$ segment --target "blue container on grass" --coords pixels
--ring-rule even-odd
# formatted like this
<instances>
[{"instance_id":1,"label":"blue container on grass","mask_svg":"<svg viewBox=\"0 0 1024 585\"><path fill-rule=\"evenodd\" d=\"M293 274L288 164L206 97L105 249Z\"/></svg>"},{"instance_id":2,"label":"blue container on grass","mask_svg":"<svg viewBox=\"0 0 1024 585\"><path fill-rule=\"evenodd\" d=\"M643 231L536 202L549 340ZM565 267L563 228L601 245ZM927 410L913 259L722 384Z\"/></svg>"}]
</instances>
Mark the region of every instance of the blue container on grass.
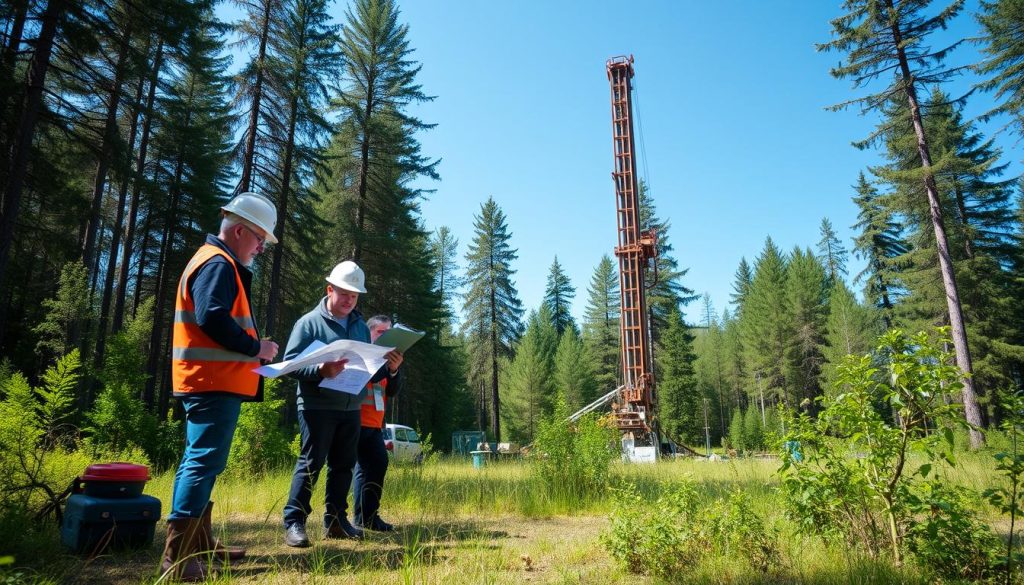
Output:
<instances>
[{"instance_id":1,"label":"blue container on grass","mask_svg":"<svg viewBox=\"0 0 1024 585\"><path fill-rule=\"evenodd\" d=\"M486 458L488 453L487 451L473 451L471 452L473 467L479 469L484 467L486 462Z\"/></svg>"},{"instance_id":2,"label":"blue container on grass","mask_svg":"<svg viewBox=\"0 0 1024 585\"><path fill-rule=\"evenodd\" d=\"M143 494L144 484L149 479L147 466L119 462L90 465L82 476L76 479L72 487L73 494L67 499L61 530L62 543L73 551L95 556L109 548L146 548L152 545L155 534L155 525L161 514L161 502L157 498Z\"/></svg>"}]
</instances>

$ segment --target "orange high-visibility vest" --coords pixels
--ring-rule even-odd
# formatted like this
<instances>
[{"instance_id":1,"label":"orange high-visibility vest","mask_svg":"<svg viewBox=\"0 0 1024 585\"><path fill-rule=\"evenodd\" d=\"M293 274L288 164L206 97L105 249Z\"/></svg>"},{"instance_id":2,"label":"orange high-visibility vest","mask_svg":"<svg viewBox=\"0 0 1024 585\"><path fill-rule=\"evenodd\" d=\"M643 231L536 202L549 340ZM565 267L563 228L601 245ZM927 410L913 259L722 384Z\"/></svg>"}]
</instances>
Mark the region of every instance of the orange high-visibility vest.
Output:
<instances>
[{"instance_id":1,"label":"orange high-visibility vest","mask_svg":"<svg viewBox=\"0 0 1024 585\"><path fill-rule=\"evenodd\" d=\"M188 282L193 273L211 259L218 255L226 258L234 269L238 291L230 312L235 321L250 335L255 338L257 334L249 306L249 301L234 259L226 252L214 245L206 244L200 248L187 265L178 284L173 327L172 360L172 376L174 393L228 392L250 397L256 396L259 385L259 375L251 371L260 365L258 358L225 349L203 332L197 323L194 300L188 289Z\"/></svg>"},{"instance_id":2,"label":"orange high-visibility vest","mask_svg":"<svg viewBox=\"0 0 1024 585\"><path fill-rule=\"evenodd\" d=\"M378 429L383 428L384 416L385 412L383 410L377 411L374 396L374 387L379 386L381 390L382 399L385 406L387 400L385 392L388 380L385 378L379 382L368 384L366 395L361 404L361 426Z\"/></svg>"}]
</instances>

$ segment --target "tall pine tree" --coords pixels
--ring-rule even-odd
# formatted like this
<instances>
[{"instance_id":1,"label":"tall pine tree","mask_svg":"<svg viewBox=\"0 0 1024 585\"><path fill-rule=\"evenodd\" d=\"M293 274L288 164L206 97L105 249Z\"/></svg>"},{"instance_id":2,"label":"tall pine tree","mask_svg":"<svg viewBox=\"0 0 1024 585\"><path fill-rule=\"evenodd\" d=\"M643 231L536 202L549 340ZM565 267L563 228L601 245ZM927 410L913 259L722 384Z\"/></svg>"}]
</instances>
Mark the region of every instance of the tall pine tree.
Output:
<instances>
[{"instance_id":1,"label":"tall pine tree","mask_svg":"<svg viewBox=\"0 0 1024 585\"><path fill-rule=\"evenodd\" d=\"M517 251L510 246L511 237L504 213L492 198L488 198L474 218L475 235L466 255L467 290L463 310L465 315L463 333L467 340L469 361L467 374L472 388L478 390L477 403L481 428L489 426L492 440L501 440L501 415L499 385L499 362L501 358L510 359L513 354L512 347L521 334L523 309L513 279L515 272L511 264L517 259Z\"/></svg>"}]
</instances>

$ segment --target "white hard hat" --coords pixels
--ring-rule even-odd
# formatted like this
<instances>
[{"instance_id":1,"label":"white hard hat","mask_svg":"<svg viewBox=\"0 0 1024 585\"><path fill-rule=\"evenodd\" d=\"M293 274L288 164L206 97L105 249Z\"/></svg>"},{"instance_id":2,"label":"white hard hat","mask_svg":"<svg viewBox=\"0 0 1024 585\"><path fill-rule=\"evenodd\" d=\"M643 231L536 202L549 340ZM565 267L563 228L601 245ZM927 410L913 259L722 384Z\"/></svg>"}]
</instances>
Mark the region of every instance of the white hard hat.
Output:
<instances>
[{"instance_id":1,"label":"white hard hat","mask_svg":"<svg viewBox=\"0 0 1024 585\"><path fill-rule=\"evenodd\" d=\"M264 196L250 192L243 192L234 197L231 201L221 208L225 212L232 213L250 222L264 231L266 235L266 240L272 244L279 243L274 234L277 221L277 212L273 202Z\"/></svg>"},{"instance_id":2,"label":"white hard hat","mask_svg":"<svg viewBox=\"0 0 1024 585\"><path fill-rule=\"evenodd\" d=\"M336 265L326 280L329 284L352 292L363 293L367 292L364 287L365 283L365 275L362 269L353 261L345 261Z\"/></svg>"}]
</instances>

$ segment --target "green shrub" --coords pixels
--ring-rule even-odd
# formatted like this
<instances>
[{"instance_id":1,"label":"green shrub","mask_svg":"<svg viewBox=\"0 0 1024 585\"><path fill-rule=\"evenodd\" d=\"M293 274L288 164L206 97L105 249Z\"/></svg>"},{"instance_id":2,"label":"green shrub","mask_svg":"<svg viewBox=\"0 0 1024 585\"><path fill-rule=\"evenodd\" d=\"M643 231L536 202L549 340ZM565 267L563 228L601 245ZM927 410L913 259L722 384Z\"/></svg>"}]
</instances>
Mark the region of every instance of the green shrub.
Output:
<instances>
[{"instance_id":1,"label":"green shrub","mask_svg":"<svg viewBox=\"0 0 1024 585\"><path fill-rule=\"evenodd\" d=\"M711 538L719 553L725 556L743 556L758 572L767 572L779 565L781 558L778 543L779 536L776 530L769 528L753 509L750 496L737 488L725 499L718 499L706 513L706 522L710 529Z\"/></svg>"},{"instance_id":2,"label":"green shrub","mask_svg":"<svg viewBox=\"0 0 1024 585\"><path fill-rule=\"evenodd\" d=\"M667 578L685 571L710 549L709 543L697 528L694 518L697 507L697 493L693 481L684 481L667 487L665 491L653 504L644 500L634 486L613 490L614 497L609 529L601 535L601 542L622 568L631 573Z\"/></svg>"},{"instance_id":3,"label":"green shrub","mask_svg":"<svg viewBox=\"0 0 1024 585\"><path fill-rule=\"evenodd\" d=\"M702 505L694 482L688 480L669 485L654 502L645 501L634 486L614 490L614 500L609 529L602 534L600 539L605 548L625 571L668 580L688 572L700 562L721 556L744 558L758 572L767 572L777 567L781 560L777 531L766 528L764 521L753 511L749 496L739 491L732 492L727 498L714 500L710 506Z\"/></svg>"},{"instance_id":4,"label":"green shrub","mask_svg":"<svg viewBox=\"0 0 1024 585\"><path fill-rule=\"evenodd\" d=\"M1003 514L1009 516L1010 521L1007 542L999 562L1007 583L1016 575L1024 574L1024 554L1014 550L1020 518L1024 513L1021 504L1021 490L1024 477L1024 454L1021 450L1021 443L1024 438L1024 392L1004 392L998 397L1005 415L1001 424L1003 442L1001 448L997 447L994 456L996 463L996 470L1004 477L1000 483L985 490L982 495L988 502ZM994 446L991 440L989 445Z\"/></svg>"},{"instance_id":5,"label":"green shrub","mask_svg":"<svg viewBox=\"0 0 1024 585\"><path fill-rule=\"evenodd\" d=\"M615 449L617 433L610 425L593 414L585 415L573 423L568 422L570 411L563 398L559 396L553 414L541 421L536 437L533 461L536 471L552 492L572 503L601 494L607 486L610 464L618 455Z\"/></svg>"},{"instance_id":6,"label":"green shrub","mask_svg":"<svg viewBox=\"0 0 1024 585\"><path fill-rule=\"evenodd\" d=\"M961 502L962 497L938 486L939 469L955 466L953 429L965 422L957 404L945 404L942 397L960 389L960 372L942 347L949 342L943 329L937 337L922 333L910 336L897 329L882 335L873 355L848 356L836 371L837 386L815 421L805 414L790 421L786 440L800 441L807 461L796 461L791 452L783 453L782 484L789 513L803 532L843 537L849 545L865 549L874 557L887 552L899 566L908 552L943 576L959 576L963 573L984 574L988 553L966 546L958 538L972 538L986 543L985 528Z\"/></svg>"},{"instance_id":7,"label":"green shrub","mask_svg":"<svg viewBox=\"0 0 1024 585\"><path fill-rule=\"evenodd\" d=\"M920 483L911 499L911 511L916 519L908 528L907 543L917 562L943 576L974 581L979 581L989 578L998 564L1000 542L988 525L979 520L970 503L977 496L964 489L947 485L943 479Z\"/></svg>"}]
</instances>

